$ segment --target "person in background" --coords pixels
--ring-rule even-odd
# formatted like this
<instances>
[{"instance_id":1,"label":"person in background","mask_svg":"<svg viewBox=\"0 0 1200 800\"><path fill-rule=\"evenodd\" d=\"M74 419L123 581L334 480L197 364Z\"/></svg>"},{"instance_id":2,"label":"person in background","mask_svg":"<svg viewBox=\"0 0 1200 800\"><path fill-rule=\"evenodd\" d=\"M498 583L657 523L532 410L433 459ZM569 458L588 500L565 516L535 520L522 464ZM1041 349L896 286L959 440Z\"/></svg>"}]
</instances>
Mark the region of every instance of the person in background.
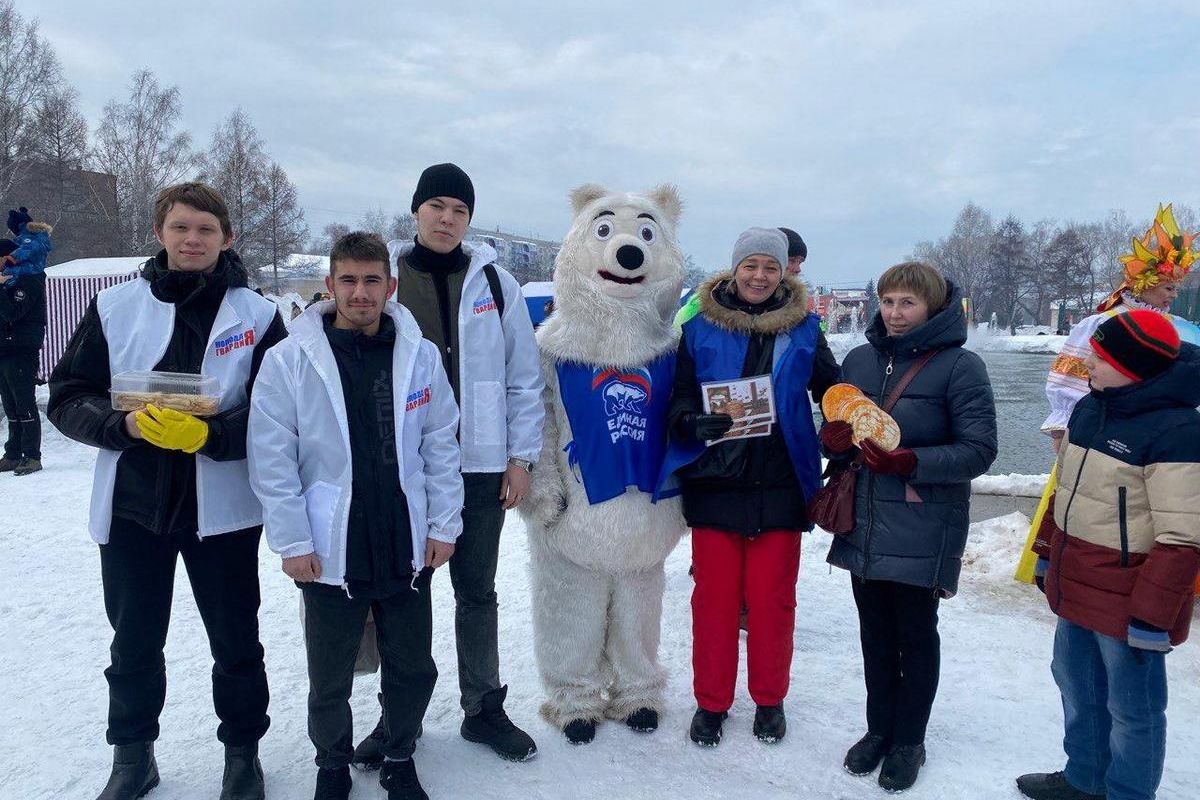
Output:
<instances>
[{"instance_id":1,"label":"person in background","mask_svg":"<svg viewBox=\"0 0 1200 800\"><path fill-rule=\"evenodd\" d=\"M820 439L835 460L856 459L863 469L856 483L854 527L848 534L834 537L827 561L848 571L858 613L866 690L867 733L847 752L843 767L852 774L868 775L882 763L877 782L888 791L904 791L913 785L926 758L925 735L939 681L941 649L938 627L938 603L956 593L968 531L971 479L986 473L997 454L996 410L990 381L982 358L965 348L967 325L960 291L929 264L908 261L886 270L877 283L881 308L866 331L867 342L851 351L842 362L843 377L881 407L911 369L919 369L890 412L901 432L900 447L888 452L866 438L856 448L848 422L826 421Z\"/></svg>"},{"instance_id":2,"label":"person in background","mask_svg":"<svg viewBox=\"0 0 1200 800\"><path fill-rule=\"evenodd\" d=\"M700 313L685 324L678 352L669 421L671 441L664 470L668 481L681 483L684 518L692 529L694 588L692 597L694 690L697 706L688 735L694 743L713 747L721 742L724 720L734 699L739 643L739 614L745 600L750 694L757 706L752 732L763 742L778 742L787 730L783 702L789 689L801 534L812 527L806 513L806 502L820 485L820 460L809 395L818 403L827 388L840 380L840 372L815 315L809 312L804 285L786 273L787 239L778 229L750 228L735 242L730 270L699 286ZM761 377L771 385L776 421L760 436L720 441L735 423L730 413L706 413L701 392L703 383Z\"/></svg>"},{"instance_id":3,"label":"person in background","mask_svg":"<svg viewBox=\"0 0 1200 800\"><path fill-rule=\"evenodd\" d=\"M792 276L799 276L807 256L807 247L804 241L796 231L786 227L782 227L778 229L784 233L788 241L788 252L787 273Z\"/></svg>"},{"instance_id":4,"label":"person in background","mask_svg":"<svg viewBox=\"0 0 1200 800\"><path fill-rule=\"evenodd\" d=\"M17 476L25 476L41 470L41 419L36 400L35 387L40 352L45 336L47 320L46 297L46 275L44 269L18 277L0 272L0 399L6 419L8 433L0 463L0 473L10 472Z\"/></svg>"},{"instance_id":5,"label":"person in background","mask_svg":"<svg viewBox=\"0 0 1200 800\"><path fill-rule=\"evenodd\" d=\"M1093 331L1087 363L1091 392L1076 403L1059 453L1058 486L1034 547L1038 555L1036 579L1058 619L1051 670L1063 698L1066 766L1059 772L1027 774L1016 779L1020 793L1035 800L1153 800L1163 772L1166 751L1167 653L1186 640L1192 615L1195 579L1200 569L1200 514L1195 503L1200 457L1200 349L1182 342L1170 320L1154 310L1136 309L1111 316Z\"/></svg>"},{"instance_id":6,"label":"person in background","mask_svg":"<svg viewBox=\"0 0 1200 800\"><path fill-rule=\"evenodd\" d=\"M319 765L314 800L347 800L351 789L350 764L353 754L350 699L354 666L368 612L373 616L382 669L381 699L387 731L380 782L391 800L428 800L412 762L415 742L438 675L432 654L431 573L450 557L462 527L462 480L459 473L458 412L435 345L424 339L410 312L387 299L396 287L386 246L374 233L354 232L340 238L331 250L328 283L335 300L314 305L290 327L291 338L268 354L257 380L250 414L249 449L254 489L263 505L268 545L282 557L282 569L303 591L309 685L308 728Z\"/></svg>"},{"instance_id":7,"label":"person in background","mask_svg":"<svg viewBox=\"0 0 1200 800\"><path fill-rule=\"evenodd\" d=\"M1072 328L1062 349L1052 365L1046 381L1046 394L1051 411L1040 429L1051 438L1055 453L1059 452L1074 405L1089 392L1087 364L1091 354L1090 339L1099 326L1118 313L1134 309L1150 309L1169 316L1169 310L1178 296L1179 286L1191 270L1195 257L1191 244L1196 235L1181 232L1169 204L1159 207L1152 225L1142 237L1133 241L1133 250L1121 258L1124 268L1122 284L1097 308L1097 313L1083 319Z\"/></svg>"},{"instance_id":8,"label":"person in background","mask_svg":"<svg viewBox=\"0 0 1200 800\"><path fill-rule=\"evenodd\" d=\"M262 508L251 489L246 460L246 428L253 383L265 353L287 335L276 305L248 289L246 274L232 246L234 238L226 204L213 187L192 182L166 188L154 205L154 231L163 249L143 265L139 278L103 290L93 299L50 378L49 419L66 437L98 448L88 532L98 544L104 606L114 631L110 666L104 671L109 684L108 742L115 747L111 777L97 800L135 800L160 783L153 748L166 695L165 643L171 615L176 565L182 557L213 655L212 684L218 738L226 747L220 800L262 800L265 791L257 744L268 728L268 689L259 634L258 548L262 530ZM109 392L114 374L142 369L216 376L220 393L219 413L206 418L152 405L132 412L114 410Z\"/></svg>"}]
</instances>

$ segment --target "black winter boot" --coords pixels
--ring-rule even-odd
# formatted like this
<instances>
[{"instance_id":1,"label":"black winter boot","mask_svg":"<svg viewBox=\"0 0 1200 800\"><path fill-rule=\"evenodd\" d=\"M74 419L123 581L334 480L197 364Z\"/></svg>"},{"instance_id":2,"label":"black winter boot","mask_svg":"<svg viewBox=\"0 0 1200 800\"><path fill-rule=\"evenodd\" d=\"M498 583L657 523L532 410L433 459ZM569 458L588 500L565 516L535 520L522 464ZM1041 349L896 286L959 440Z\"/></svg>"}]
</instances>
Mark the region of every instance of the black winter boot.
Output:
<instances>
[{"instance_id":1,"label":"black winter boot","mask_svg":"<svg viewBox=\"0 0 1200 800\"><path fill-rule=\"evenodd\" d=\"M348 800L352 784L349 767L338 767L336 768L319 768L317 777L314 800Z\"/></svg>"},{"instance_id":2,"label":"black winter boot","mask_svg":"<svg viewBox=\"0 0 1200 800\"><path fill-rule=\"evenodd\" d=\"M154 755L152 742L115 746L112 771L106 786L96 800L135 800L144 796L159 784L160 779Z\"/></svg>"},{"instance_id":3,"label":"black winter boot","mask_svg":"<svg viewBox=\"0 0 1200 800\"><path fill-rule=\"evenodd\" d=\"M784 738L786 731L786 720L782 704L774 706L757 706L756 712L753 724L753 732L756 738L765 743L776 743Z\"/></svg>"},{"instance_id":4,"label":"black winter boot","mask_svg":"<svg viewBox=\"0 0 1200 800\"><path fill-rule=\"evenodd\" d=\"M920 769L925 764L926 754L924 744L893 747L884 758L878 781L879 785L887 791L895 793L907 790L916 782Z\"/></svg>"},{"instance_id":5,"label":"black winter boot","mask_svg":"<svg viewBox=\"0 0 1200 800\"><path fill-rule=\"evenodd\" d=\"M429 800L418 779L413 759L409 758L402 761L385 761L380 774L380 785L388 791L388 800Z\"/></svg>"},{"instance_id":6,"label":"black winter boot","mask_svg":"<svg viewBox=\"0 0 1200 800\"><path fill-rule=\"evenodd\" d=\"M627 717L625 721L626 725L635 732L644 733L654 732L657 728L659 723L659 715L654 709L643 707L637 710Z\"/></svg>"},{"instance_id":7,"label":"black winter boot","mask_svg":"<svg viewBox=\"0 0 1200 800\"><path fill-rule=\"evenodd\" d=\"M220 800L264 800L265 795L263 770L257 754L258 750L257 743L243 746L225 746L225 763Z\"/></svg>"},{"instance_id":8,"label":"black winter boot","mask_svg":"<svg viewBox=\"0 0 1200 800\"><path fill-rule=\"evenodd\" d=\"M0 473L14 471L20 463L20 459L15 459L4 457L0 459Z\"/></svg>"},{"instance_id":9,"label":"black winter boot","mask_svg":"<svg viewBox=\"0 0 1200 800\"><path fill-rule=\"evenodd\" d=\"M845 770L851 774L858 776L870 774L878 767L890 745L884 736L868 732L847 751L843 765Z\"/></svg>"},{"instance_id":10,"label":"black winter boot","mask_svg":"<svg viewBox=\"0 0 1200 800\"><path fill-rule=\"evenodd\" d=\"M23 458L13 471L14 476L23 476L28 475L43 469L40 459L28 458Z\"/></svg>"},{"instance_id":11,"label":"black winter boot","mask_svg":"<svg viewBox=\"0 0 1200 800\"><path fill-rule=\"evenodd\" d=\"M512 761L525 761L537 755L537 746L530 736L513 724L502 707L509 687L503 686L485 694L482 699L482 707L479 713L465 717L461 727L461 735L465 740L488 745L499 757Z\"/></svg>"},{"instance_id":12,"label":"black winter boot","mask_svg":"<svg viewBox=\"0 0 1200 800\"><path fill-rule=\"evenodd\" d=\"M575 745L587 744L593 741L596 731L596 725L595 721L586 719L576 719L571 721L563 728L563 732L570 744Z\"/></svg>"},{"instance_id":13,"label":"black winter boot","mask_svg":"<svg viewBox=\"0 0 1200 800\"><path fill-rule=\"evenodd\" d=\"M1034 800L1105 800L1106 794L1093 794L1081 791L1070 784L1062 771L1048 774L1037 773L1022 775L1016 779L1017 787L1023 795Z\"/></svg>"},{"instance_id":14,"label":"black winter boot","mask_svg":"<svg viewBox=\"0 0 1200 800\"><path fill-rule=\"evenodd\" d=\"M722 737L722 723L728 716L727 712L712 712L699 707L693 716L688 737L695 743L702 746L716 747L720 742Z\"/></svg>"},{"instance_id":15,"label":"black winter boot","mask_svg":"<svg viewBox=\"0 0 1200 800\"><path fill-rule=\"evenodd\" d=\"M386 744L387 735L384 720L381 713L378 723L372 732L357 745L353 753L351 763L357 769L368 772L378 770L382 767L384 760L383 749Z\"/></svg>"}]
</instances>

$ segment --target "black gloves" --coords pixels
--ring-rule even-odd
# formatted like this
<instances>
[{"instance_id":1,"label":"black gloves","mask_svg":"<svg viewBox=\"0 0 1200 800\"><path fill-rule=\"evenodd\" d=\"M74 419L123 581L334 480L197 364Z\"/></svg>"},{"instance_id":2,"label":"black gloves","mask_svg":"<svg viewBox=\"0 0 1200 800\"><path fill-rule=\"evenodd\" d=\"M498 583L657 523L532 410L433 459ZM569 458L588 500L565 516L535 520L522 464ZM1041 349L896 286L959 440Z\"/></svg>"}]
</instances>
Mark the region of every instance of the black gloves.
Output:
<instances>
[{"instance_id":1,"label":"black gloves","mask_svg":"<svg viewBox=\"0 0 1200 800\"><path fill-rule=\"evenodd\" d=\"M733 419L729 414L690 414L685 417L684 422L696 439L702 441L719 439L730 430L733 424Z\"/></svg>"}]
</instances>

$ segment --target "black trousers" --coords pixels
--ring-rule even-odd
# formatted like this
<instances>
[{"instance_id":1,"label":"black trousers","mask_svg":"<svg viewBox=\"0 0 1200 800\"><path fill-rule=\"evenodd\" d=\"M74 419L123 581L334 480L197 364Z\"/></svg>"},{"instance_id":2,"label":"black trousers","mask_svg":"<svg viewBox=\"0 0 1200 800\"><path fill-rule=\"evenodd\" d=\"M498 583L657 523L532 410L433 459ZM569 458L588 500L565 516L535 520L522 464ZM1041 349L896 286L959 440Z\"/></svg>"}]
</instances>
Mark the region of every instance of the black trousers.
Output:
<instances>
[{"instance_id":1,"label":"black trousers","mask_svg":"<svg viewBox=\"0 0 1200 800\"><path fill-rule=\"evenodd\" d=\"M420 725L430 701L438 674L432 655L432 615L428 573L416 581L417 591L406 588L383 600L349 597L342 588L318 583L300 584L304 598L305 640L309 674L308 731L316 750L316 764L323 769L349 766L353 753L351 697L353 670L368 610L372 613L381 660L381 702L388 737L384 749L385 758L404 759L412 755Z\"/></svg>"},{"instance_id":2,"label":"black trousers","mask_svg":"<svg viewBox=\"0 0 1200 800\"><path fill-rule=\"evenodd\" d=\"M0 354L0 399L7 422L8 436L4 446L4 457L13 460L24 458L41 459L41 421L35 398L35 379L38 362L38 352L20 352Z\"/></svg>"},{"instance_id":3,"label":"black trousers","mask_svg":"<svg viewBox=\"0 0 1200 800\"><path fill-rule=\"evenodd\" d=\"M208 638L213 661L212 677L214 709L220 721L216 736L227 745L246 745L260 740L270 724L267 709L269 696L258 628L259 605L258 554L261 526L200 539L196 536L162 536L131 522L114 517L109 542L99 547L106 613L114 630L110 666L105 672L109 687L108 743L118 745L152 741L159 737L159 717L166 698L166 672L163 652L171 614L175 569L181 555Z\"/></svg>"},{"instance_id":4,"label":"black trousers","mask_svg":"<svg viewBox=\"0 0 1200 800\"><path fill-rule=\"evenodd\" d=\"M498 647L498 602L495 587L501 531L505 515L499 499L503 473L467 473L463 476L464 486L463 531L456 542L455 551L448 564L455 597L455 630L461 705L467 715L480 712L483 695L500 687Z\"/></svg>"},{"instance_id":5,"label":"black trousers","mask_svg":"<svg viewBox=\"0 0 1200 800\"><path fill-rule=\"evenodd\" d=\"M866 713L869 732L883 736L896 745L922 744L938 687L940 664L940 638L937 630L939 597L934 590L890 581L866 580L852 575L852 589L858 611L867 695Z\"/></svg>"}]
</instances>

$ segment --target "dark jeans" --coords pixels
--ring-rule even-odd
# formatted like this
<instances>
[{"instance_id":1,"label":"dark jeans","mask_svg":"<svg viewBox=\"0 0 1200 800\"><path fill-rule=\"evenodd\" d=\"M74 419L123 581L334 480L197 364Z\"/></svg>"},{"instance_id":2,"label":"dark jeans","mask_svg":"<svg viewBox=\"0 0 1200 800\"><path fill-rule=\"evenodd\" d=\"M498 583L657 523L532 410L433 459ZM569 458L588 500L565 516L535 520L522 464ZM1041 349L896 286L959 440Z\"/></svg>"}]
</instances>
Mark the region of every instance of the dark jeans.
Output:
<instances>
[{"instance_id":1,"label":"dark jeans","mask_svg":"<svg viewBox=\"0 0 1200 800\"><path fill-rule=\"evenodd\" d=\"M24 458L41 459L41 421L35 398L35 378L38 361L37 351L0 354L0 399L7 422L8 437L4 447L4 457L13 460Z\"/></svg>"},{"instance_id":2,"label":"dark jeans","mask_svg":"<svg viewBox=\"0 0 1200 800\"><path fill-rule=\"evenodd\" d=\"M433 692L438 672L432 657L432 614L428 574L417 580L418 591L407 587L385 599L350 598L342 588L318 583L300 584L304 598L305 640L309 674L308 731L316 750L316 764L322 768L339 768L349 765L353 754L351 697L353 670L368 611L372 613L381 660L381 699L387 739L384 749L385 758L404 759L412 756L418 731Z\"/></svg>"},{"instance_id":3,"label":"dark jeans","mask_svg":"<svg viewBox=\"0 0 1200 800\"><path fill-rule=\"evenodd\" d=\"M456 601L455 627L458 670L462 707L468 715L480 712L483 694L500 687L498 647L498 603L495 588L500 536L505 514L499 499L503 473L463 473L465 496L463 530L456 543L455 551L449 562L449 570Z\"/></svg>"},{"instance_id":4,"label":"dark jeans","mask_svg":"<svg viewBox=\"0 0 1200 800\"><path fill-rule=\"evenodd\" d=\"M938 685L940 665L940 640L937 628L939 598L934 590L890 581L866 580L853 576L852 581L853 594L858 611L867 695L866 713L869 732L883 736L896 746L922 744Z\"/></svg>"},{"instance_id":5,"label":"dark jeans","mask_svg":"<svg viewBox=\"0 0 1200 800\"><path fill-rule=\"evenodd\" d=\"M212 675L214 709L220 721L216 735L224 744L243 745L257 742L269 727L268 691L257 617L260 601L257 558L261 527L199 539L196 535L162 536L129 521L114 517L109 543L99 546L105 608L114 631L110 666L105 672L109 687L109 719L107 737L109 744L122 745L156 740L159 734L158 719L166 698L166 672L163 652L170 619L176 561L181 555L208 638L214 664Z\"/></svg>"},{"instance_id":6,"label":"dark jeans","mask_svg":"<svg viewBox=\"0 0 1200 800\"><path fill-rule=\"evenodd\" d=\"M1065 728L1064 747L1067 757L1065 772L1068 782L1077 789L1117 800L1153 800L1161 778L1165 759L1167 690L1164 653L1136 650L1127 643L1086 629L1060 618L1055 636L1052 672L1062 694Z\"/></svg>"}]
</instances>

